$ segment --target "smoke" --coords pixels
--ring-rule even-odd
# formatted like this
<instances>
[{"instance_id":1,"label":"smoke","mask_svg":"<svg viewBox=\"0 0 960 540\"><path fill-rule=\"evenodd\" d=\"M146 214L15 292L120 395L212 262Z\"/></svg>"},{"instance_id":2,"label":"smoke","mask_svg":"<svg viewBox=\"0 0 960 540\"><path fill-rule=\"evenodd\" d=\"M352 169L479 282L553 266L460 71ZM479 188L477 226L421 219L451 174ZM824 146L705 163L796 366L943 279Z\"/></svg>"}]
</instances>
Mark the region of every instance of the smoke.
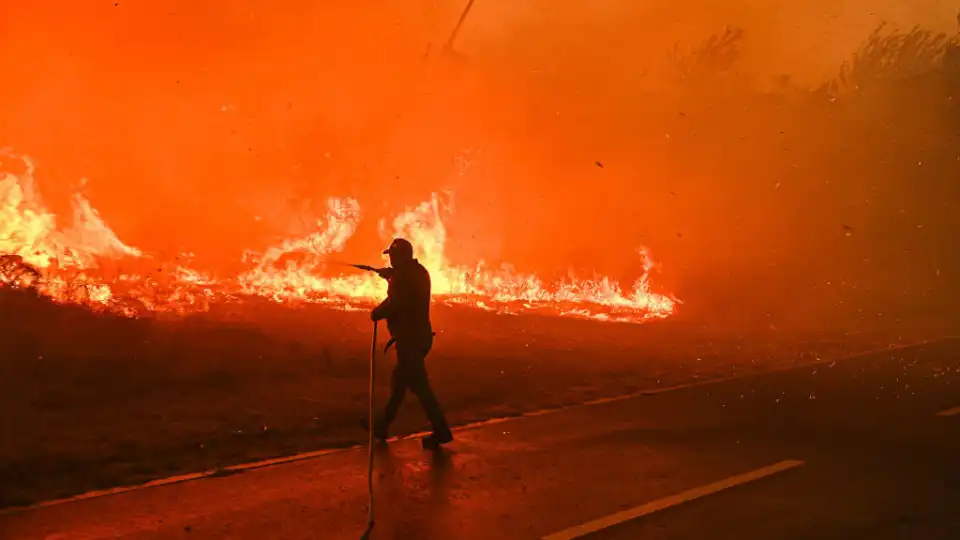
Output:
<instances>
[{"instance_id":1,"label":"smoke","mask_svg":"<svg viewBox=\"0 0 960 540\"><path fill-rule=\"evenodd\" d=\"M934 33L955 31L955 6L942 1L734 2L519 1L477 0L451 55L442 48L464 4L450 0L348 3L221 1L198 3L63 2L56 8L6 3L0 70L7 82L0 104L0 144L35 157L45 197L66 214L81 177L91 179L84 192L123 241L152 253L194 252L208 267L229 268L245 253L312 233L331 196L357 199L362 218L344 256L363 259L382 248L377 223L446 189L453 193L456 210L447 223L447 254L454 262L503 261L544 274L594 270L630 281L645 264L635 251L643 243L663 266L656 283L716 317L743 312L817 317L832 310L883 311L893 305L933 306L959 266L944 245L951 229L958 167L957 115L938 59L917 60L939 46L872 41L899 53L895 62L861 48L884 20L906 32L918 24Z\"/></svg>"}]
</instances>

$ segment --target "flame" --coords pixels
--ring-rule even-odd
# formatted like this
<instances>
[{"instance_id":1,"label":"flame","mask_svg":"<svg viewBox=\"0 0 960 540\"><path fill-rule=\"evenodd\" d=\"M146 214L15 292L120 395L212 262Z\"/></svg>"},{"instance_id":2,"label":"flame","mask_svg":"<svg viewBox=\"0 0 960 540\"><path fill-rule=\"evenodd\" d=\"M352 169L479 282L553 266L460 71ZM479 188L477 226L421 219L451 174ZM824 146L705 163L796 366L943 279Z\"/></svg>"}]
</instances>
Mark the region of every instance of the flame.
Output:
<instances>
[{"instance_id":1,"label":"flame","mask_svg":"<svg viewBox=\"0 0 960 540\"><path fill-rule=\"evenodd\" d=\"M342 252L361 221L360 204L353 198L329 198L326 217L316 222L316 231L302 238L288 240L261 253L246 252L244 259L252 268L234 278L218 279L178 264L147 274L119 273L110 280L100 264L108 260L151 260L150 256L122 242L81 194L72 198L73 225L60 232L55 215L46 209L35 189L33 163L27 158L20 158L25 168L23 174L4 173L0 180L0 255L0 286L28 286L58 302L83 304L94 309L105 309L131 316L161 312L184 313L209 309L210 304L257 296L284 303L323 303L342 310L365 309L386 295L386 282L373 273L344 273L334 276L318 275L317 269L325 266L330 255ZM453 265L444 252L448 236L441 216L450 209L436 194L431 199L396 216L390 229L381 221L381 234L385 237L406 237L415 247L415 256L431 272L435 301L450 305L463 305L504 314L539 312L559 316L623 322L638 322L673 315L679 300L650 291L650 274L655 266L645 247L638 251L638 265L643 272L628 291L609 278L578 279L574 277L547 284L535 275L519 273L508 266L492 267L481 261L472 266Z\"/></svg>"},{"instance_id":2,"label":"flame","mask_svg":"<svg viewBox=\"0 0 960 540\"><path fill-rule=\"evenodd\" d=\"M29 158L21 158L26 171L19 177L11 173L4 173L0 180L0 252L21 256L26 263L39 268L47 268L54 264L82 269L97 267L97 258L113 258L125 256L141 257L139 250L126 245L105 225L98 213L82 195L76 194L71 201L74 217L72 227L63 232L57 231L56 216L46 210L35 188L34 177L35 166Z\"/></svg>"}]
</instances>

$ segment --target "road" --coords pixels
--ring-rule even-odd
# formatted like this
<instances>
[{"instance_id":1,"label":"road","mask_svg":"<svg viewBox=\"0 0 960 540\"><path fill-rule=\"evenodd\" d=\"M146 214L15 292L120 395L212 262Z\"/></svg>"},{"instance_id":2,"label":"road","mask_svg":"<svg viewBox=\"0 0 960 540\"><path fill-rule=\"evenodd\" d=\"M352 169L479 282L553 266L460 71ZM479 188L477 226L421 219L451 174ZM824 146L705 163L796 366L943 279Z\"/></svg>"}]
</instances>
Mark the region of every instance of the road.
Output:
<instances>
[{"instance_id":1,"label":"road","mask_svg":"<svg viewBox=\"0 0 960 540\"><path fill-rule=\"evenodd\" d=\"M629 538L670 539L960 539L960 340L948 340L901 350L563 410L461 429L449 450L436 455L423 452L415 440L398 441L378 450L376 469L377 523L372 538L549 539L619 540ZM366 522L365 450L355 449L226 476L185 482L0 515L0 539L100 539L358 539Z\"/></svg>"}]
</instances>

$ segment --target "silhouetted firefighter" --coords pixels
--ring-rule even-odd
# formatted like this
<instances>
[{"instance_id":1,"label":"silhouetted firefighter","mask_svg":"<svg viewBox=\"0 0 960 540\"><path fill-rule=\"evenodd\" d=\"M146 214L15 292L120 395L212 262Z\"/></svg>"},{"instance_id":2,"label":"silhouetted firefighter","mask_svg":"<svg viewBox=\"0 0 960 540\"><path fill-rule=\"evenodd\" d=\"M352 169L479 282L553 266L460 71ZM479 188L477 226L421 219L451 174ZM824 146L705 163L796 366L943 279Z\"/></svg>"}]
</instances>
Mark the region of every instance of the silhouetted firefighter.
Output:
<instances>
[{"instance_id":1,"label":"silhouetted firefighter","mask_svg":"<svg viewBox=\"0 0 960 540\"><path fill-rule=\"evenodd\" d=\"M389 255L391 268L373 270L389 282L387 299L371 311L371 319L375 321L386 319L391 338L385 350L395 343L397 362L392 375L390 397L380 418L375 422L374 434L377 438L386 439L389 427L395 417L408 389L416 395L432 426L432 434L422 439L423 448L434 449L453 440L452 434L441 408L430 385L424 362L432 347L434 336L430 320L431 282L429 272L414 258L412 245L406 240L397 238L383 253Z\"/></svg>"}]
</instances>

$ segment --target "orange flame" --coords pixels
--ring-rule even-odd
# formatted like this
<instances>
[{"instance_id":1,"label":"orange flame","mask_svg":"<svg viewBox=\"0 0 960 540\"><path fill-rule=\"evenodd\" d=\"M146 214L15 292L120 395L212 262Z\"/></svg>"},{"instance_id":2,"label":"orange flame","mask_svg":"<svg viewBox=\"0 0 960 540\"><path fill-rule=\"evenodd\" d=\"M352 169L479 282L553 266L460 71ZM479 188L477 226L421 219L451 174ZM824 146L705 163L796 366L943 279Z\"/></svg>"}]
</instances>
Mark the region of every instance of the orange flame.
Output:
<instances>
[{"instance_id":1,"label":"orange flame","mask_svg":"<svg viewBox=\"0 0 960 540\"><path fill-rule=\"evenodd\" d=\"M122 274L108 280L100 267L100 261L122 259L150 259L138 249L124 244L102 220L86 199L77 194L73 199L74 226L62 232L57 228L56 216L45 208L34 188L34 168L30 159L22 158L26 170L21 174L5 173L0 179L0 254L8 254L0 264L0 286L16 286L24 282L23 276L35 272L40 281L28 283L55 301L77 303L130 315L164 312L181 313L208 309L211 303L246 296L257 296L280 302L321 302L343 310L372 305L386 294L386 282L372 273L320 276L313 271L332 254L341 252L361 221L360 206L355 199L330 198L326 218L317 221L317 231L303 238L288 240L259 254L246 252L245 259L253 268L231 279L212 279L193 269L177 266L155 275ZM471 267L452 264L445 255L446 232L441 215L445 208L436 194L430 200L395 217L389 236L385 223L380 224L384 237L407 237L415 247L417 257L432 274L434 295L439 303L465 305L506 314L536 311L562 316L628 322L667 317L675 312L677 299L651 292L649 276L654 264L645 247L638 251L643 274L626 293L617 282L605 277L581 280L575 278L548 284L532 274L517 273L507 266L493 268L481 261ZM294 262L287 256L294 253L303 255Z\"/></svg>"},{"instance_id":2,"label":"orange flame","mask_svg":"<svg viewBox=\"0 0 960 540\"><path fill-rule=\"evenodd\" d=\"M36 168L29 158L21 158L26 171L19 177L11 173L5 173L0 179L0 252L9 253L21 256L27 264L41 268L47 268L54 264L82 269L95 268L99 257L141 256L139 251L122 243L104 223L97 212L84 197L76 193L71 202L74 215L73 226L65 231L59 232L56 226L56 216L46 210L35 188L33 175Z\"/></svg>"}]
</instances>

